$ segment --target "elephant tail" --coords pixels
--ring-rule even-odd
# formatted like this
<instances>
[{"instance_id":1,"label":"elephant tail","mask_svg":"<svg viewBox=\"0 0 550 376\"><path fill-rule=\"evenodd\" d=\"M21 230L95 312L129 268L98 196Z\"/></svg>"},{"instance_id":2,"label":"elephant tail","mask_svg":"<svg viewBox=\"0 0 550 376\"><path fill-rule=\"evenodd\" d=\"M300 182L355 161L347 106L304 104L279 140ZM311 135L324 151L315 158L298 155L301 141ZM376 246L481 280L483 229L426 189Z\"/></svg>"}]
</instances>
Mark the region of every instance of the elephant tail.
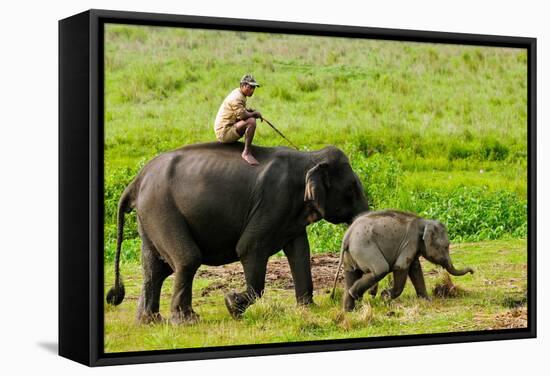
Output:
<instances>
[{"instance_id":1,"label":"elephant tail","mask_svg":"<svg viewBox=\"0 0 550 376\"><path fill-rule=\"evenodd\" d=\"M132 210L134 201L133 194L134 190L133 188L134 184L132 183L124 191L119 201L117 217L117 238L115 258L115 284L109 291L106 298L107 302L112 305L119 305L123 300L125 296L125 289L120 274L120 259L121 247L123 239L123 231L125 218L124 215Z\"/></svg>"},{"instance_id":2,"label":"elephant tail","mask_svg":"<svg viewBox=\"0 0 550 376\"><path fill-rule=\"evenodd\" d=\"M343 260L344 254L348 249L348 238L349 237L345 236L344 237L341 248L339 262L337 268L335 277L332 291L330 296L331 300L333 300L335 296L335 291L338 278L340 270Z\"/></svg>"}]
</instances>

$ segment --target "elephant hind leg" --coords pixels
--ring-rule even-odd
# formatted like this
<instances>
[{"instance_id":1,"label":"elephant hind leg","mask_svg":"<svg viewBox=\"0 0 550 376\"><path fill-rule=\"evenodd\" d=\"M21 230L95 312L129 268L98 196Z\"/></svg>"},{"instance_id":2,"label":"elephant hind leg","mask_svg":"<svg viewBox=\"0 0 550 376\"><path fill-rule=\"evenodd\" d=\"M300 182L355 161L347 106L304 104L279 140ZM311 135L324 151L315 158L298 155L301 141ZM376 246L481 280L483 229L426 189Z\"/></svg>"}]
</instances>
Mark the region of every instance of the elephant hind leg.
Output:
<instances>
[{"instance_id":1,"label":"elephant hind leg","mask_svg":"<svg viewBox=\"0 0 550 376\"><path fill-rule=\"evenodd\" d=\"M377 273L370 271L362 275L360 279L356 281L348 291L351 297L356 300L362 298L365 292L375 285L379 281L387 274L387 272L381 273Z\"/></svg>"},{"instance_id":2,"label":"elephant hind leg","mask_svg":"<svg viewBox=\"0 0 550 376\"><path fill-rule=\"evenodd\" d=\"M349 293L353 299L360 299L366 291L373 287L390 271L390 267L381 251L375 242L367 242L366 244L359 242L354 244L352 241L349 247L350 254L359 268L364 272L363 276L350 287Z\"/></svg>"},{"instance_id":3,"label":"elephant hind leg","mask_svg":"<svg viewBox=\"0 0 550 376\"><path fill-rule=\"evenodd\" d=\"M355 299L349 294L349 290L354 284L357 281L362 277L363 273L361 270L344 270L344 283L343 306L345 311L352 311L355 307Z\"/></svg>"},{"instance_id":4,"label":"elephant hind leg","mask_svg":"<svg viewBox=\"0 0 550 376\"><path fill-rule=\"evenodd\" d=\"M141 240L142 238L142 252L141 256L142 262L143 284L142 291L139 299L136 319L138 323L148 324L154 322L161 322L162 318L159 311L161 288L164 281L173 272L171 267L161 259L156 248L140 226L138 219L138 224Z\"/></svg>"},{"instance_id":5,"label":"elephant hind leg","mask_svg":"<svg viewBox=\"0 0 550 376\"><path fill-rule=\"evenodd\" d=\"M154 236L153 240L161 256L169 262L171 267L175 274L174 278L172 302L171 303L171 323L178 324L188 322L194 322L198 320L198 315L192 310L192 285L195 274L202 262L202 258L200 250L195 242L183 217L177 213L170 214L167 210L163 216L163 220L155 228Z\"/></svg>"},{"instance_id":6,"label":"elephant hind leg","mask_svg":"<svg viewBox=\"0 0 550 376\"><path fill-rule=\"evenodd\" d=\"M364 273L349 289L348 291L351 297L356 300L361 298L366 291L372 288L390 271L390 267L381 252L375 244L371 243L366 247L359 247L356 249L350 245L350 253L359 267Z\"/></svg>"}]
</instances>

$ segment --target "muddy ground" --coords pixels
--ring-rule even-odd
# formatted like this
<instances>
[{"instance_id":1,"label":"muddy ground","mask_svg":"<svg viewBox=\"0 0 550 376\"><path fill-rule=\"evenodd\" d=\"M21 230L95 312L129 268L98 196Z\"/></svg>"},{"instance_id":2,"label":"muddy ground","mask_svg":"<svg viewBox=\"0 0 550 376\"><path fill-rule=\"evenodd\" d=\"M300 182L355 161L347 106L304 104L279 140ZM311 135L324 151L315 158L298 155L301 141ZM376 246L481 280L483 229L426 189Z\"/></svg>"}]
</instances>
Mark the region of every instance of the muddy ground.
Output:
<instances>
[{"instance_id":1,"label":"muddy ground","mask_svg":"<svg viewBox=\"0 0 550 376\"><path fill-rule=\"evenodd\" d=\"M197 273L197 277L211 279L215 281L201 291L201 295L206 296L215 290L227 291L236 288L244 286L245 279L242 266L239 262L216 267L208 266L202 266ZM332 288L333 283L339 259L339 255L333 254L324 254L320 255L313 255L311 258L313 285L316 290ZM271 258L268 263L266 277L266 288L271 289L293 289L294 286L288 262L286 258ZM339 286L343 279L342 271L340 271L339 280Z\"/></svg>"}]
</instances>

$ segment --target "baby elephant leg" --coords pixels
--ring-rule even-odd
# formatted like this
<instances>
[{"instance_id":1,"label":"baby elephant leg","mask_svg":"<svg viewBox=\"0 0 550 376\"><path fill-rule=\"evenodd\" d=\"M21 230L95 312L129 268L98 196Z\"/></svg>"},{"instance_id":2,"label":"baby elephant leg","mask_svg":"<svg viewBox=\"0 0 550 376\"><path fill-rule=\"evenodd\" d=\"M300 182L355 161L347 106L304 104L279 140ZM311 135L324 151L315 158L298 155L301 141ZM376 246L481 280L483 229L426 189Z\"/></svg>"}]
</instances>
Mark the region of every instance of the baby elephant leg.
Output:
<instances>
[{"instance_id":1,"label":"baby elephant leg","mask_svg":"<svg viewBox=\"0 0 550 376\"><path fill-rule=\"evenodd\" d=\"M379 258L375 258L374 260L371 259L365 273L349 288L348 292L350 296L354 301L361 298L365 292L378 283L389 271L389 266L383 257Z\"/></svg>"},{"instance_id":2,"label":"baby elephant leg","mask_svg":"<svg viewBox=\"0 0 550 376\"><path fill-rule=\"evenodd\" d=\"M383 299L394 299L400 296L403 291L406 281L408 275L407 270L398 269L393 271L393 287L390 289L384 290L381 295Z\"/></svg>"},{"instance_id":3,"label":"baby elephant leg","mask_svg":"<svg viewBox=\"0 0 550 376\"><path fill-rule=\"evenodd\" d=\"M375 242L371 241L364 242L350 242L349 251L350 255L359 269L364 273L349 289L348 293L353 301L354 302L362 297L364 293L376 284L389 272L390 268L385 258Z\"/></svg>"},{"instance_id":4,"label":"baby elephant leg","mask_svg":"<svg viewBox=\"0 0 550 376\"><path fill-rule=\"evenodd\" d=\"M380 271L371 271L364 273L362 277L354 283L352 287L349 289L349 293L352 298L356 300L361 298L367 290L368 290L385 276L388 272L387 270L382 272Z\"/></svg>"},{"instance_id":5,"label":"baby elephant leg","mask_svg":"<svg viewBox=\"0 0 550 376\"><path fill-rule=\"evenodd\" d=\"M343 306L345 311L352 311L355 307L355 299L349 294L349 290L354 283L362 277L363 273L361 270L352 270L350 271L344 270L344 278L345 286L343 300Z\"/></svg>"},{"instance_id":6,"label":"baby elephant leg","mask_svg":"<svg viewBox=\"0 0 550 376\"><path fill-rule=\"evenodd\" d=\"M378 290L378 283L374 284L368 291L368 292L373 298L376 297Z\"/></svg>"},{"instance_id":7,"label":"baby elephant leg","mask_svg":"<svg viewBox=\"0 0 550 376\"><path fill-rule=\"evenodd\" d=\"M416 249L411 243L406 246L402 248L400 253L393 267L393 288L386 290L382 293L382 298L388 298L395 299L401 295L405 286L407 278L412 262L418 259L414 257Z\"/></svg>"},{"instance_id":8,"label":"baby elephant leg","mask_svg":"<svg viewBox=\"0 0 550 376\"><path fill-rule=\"evenodd\" d=\"M411 264L409 271L409 275L418 297L430 300L429 298L424 279L423 273L420 262L417 257Z\"/></svg>"}]
</instances>

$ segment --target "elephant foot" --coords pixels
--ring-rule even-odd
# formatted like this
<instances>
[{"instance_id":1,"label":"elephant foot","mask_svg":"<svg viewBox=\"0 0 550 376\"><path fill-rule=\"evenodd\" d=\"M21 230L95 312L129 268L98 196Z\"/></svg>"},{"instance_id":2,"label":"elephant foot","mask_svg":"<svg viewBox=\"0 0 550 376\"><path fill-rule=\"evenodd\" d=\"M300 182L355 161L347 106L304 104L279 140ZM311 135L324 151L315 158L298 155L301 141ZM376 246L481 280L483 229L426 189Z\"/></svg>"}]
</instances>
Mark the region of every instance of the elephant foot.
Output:
<instances>
[{"instance_id":1,"label":"elephant foot","mask_svg":"<svg viewBox=\"0 0 550 376\"><path fill-rule=\"evenodd\" d=\"M384 289L381 294L381 298L384 300L389 300L393 299L392 293L391 289Z\"/></svg>"},{"instance_id":2,"label":"elephant foot","mask_svg":"<svg viewBox=\"0 0 550 376\"><path fill-rule=\"evenodd\" d=\"M177 313L173 313L171 318L170 321L173 325L190 324L194 324L200 321L200 316L191 309L192 310L186 311L178 311Z\"/></svg>"},{"instance_id":3,"label":"elephant foot","mask_svg":"<svg viewBox=\"0 0 550 376\"><path fill-rule=\"evenodd\" d=\"M425 300L429 302L432 301L431 297L426 294L427 295L418 295L418 297Z\"/></svg>"},{"instance_id":4,"label":"elephant foot","mask_svg":"<svg viewBox=\"0 0 550 376\"><path fill-rule=\"evenodd\" d=\"M356 301L349 293L346 293L344 297L343 303L343 307L346 312L350 312L354 310L355 309Z\"/></svg>"},{"instance_id":5,"label":"elephant foot","mask_svg":"<svg viewBox=\"0 0 550 376\"><path fill-rule=\"evenodd\" d=\"M368 290L368 293L374 298L376 297L378 290L378 284L376 284Z\"/></svg>"},{"instance_id":6,"label":"elephant foot","mask_svg":"<svg viewBox=\"0 0 550 376\"><path fill-rule=\"evenodd\" d=\"M145 325L161 323L163 322L163 319L160 313L156 312L158 313L142 313L138 314L137 319L137 323L140 324Z\"/></svg>"},{"instance_id":7,"label":"elephant foot","mask_svg":"<svg viewBox=\"0 0 550 376\"><path fill-rule=\"evenodd\" d=\"M297 298L297 304L300 306L316 306L315 302L314 304L313 298L311 295L308 295L304 296Z\"/></svg>"},{"instance_id":8,"label":"elephant foot","mask_svg":"<svg viewBox=\"0 0 550 376\"><path fill-rule=\"evenodd\" d=\"M234 292L226 294L224 298L225 304L229 312L234 319L240 319L245 311L249 304L247 300L243 298L241 294Z\"/></svg>"}]
</instances>

